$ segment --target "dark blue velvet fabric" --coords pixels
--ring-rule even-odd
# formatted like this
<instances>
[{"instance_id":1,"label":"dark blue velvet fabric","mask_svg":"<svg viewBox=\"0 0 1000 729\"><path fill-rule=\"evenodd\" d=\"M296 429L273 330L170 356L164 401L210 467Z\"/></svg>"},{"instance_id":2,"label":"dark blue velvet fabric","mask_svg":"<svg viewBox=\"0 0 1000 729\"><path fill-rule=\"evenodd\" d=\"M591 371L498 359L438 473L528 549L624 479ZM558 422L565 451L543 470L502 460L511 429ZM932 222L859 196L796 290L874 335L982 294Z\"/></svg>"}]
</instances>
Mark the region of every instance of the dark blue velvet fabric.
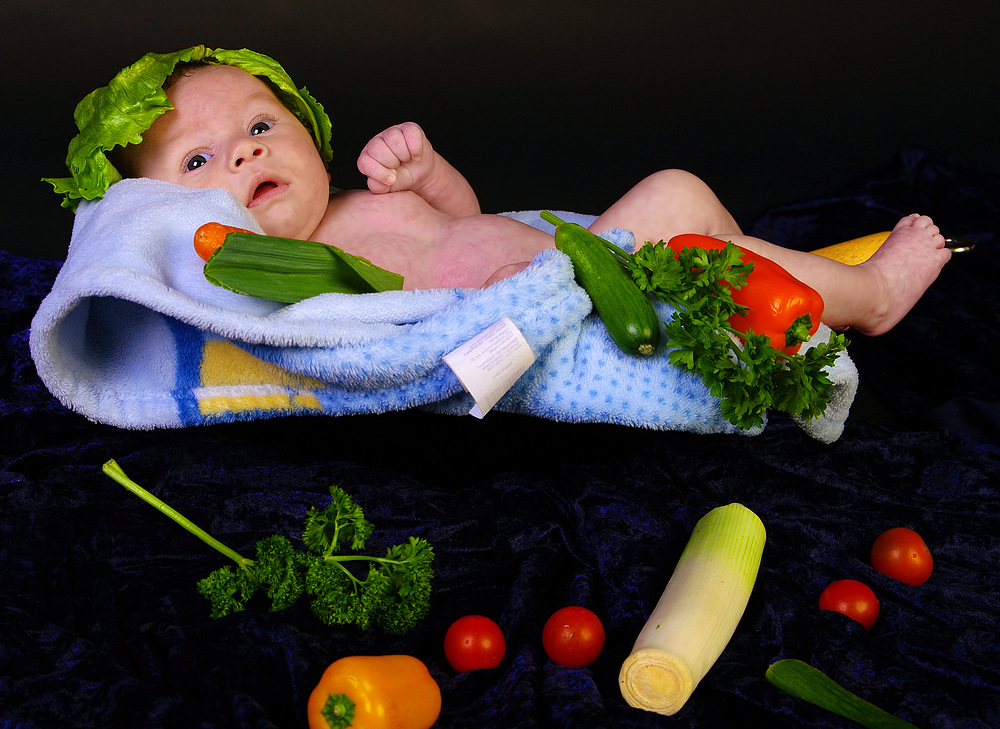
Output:
<instances>
[{"instance_id":1,"label":"dark blue velvet fabric","mask_svg":"<svg viewBox=\"0 0 1000 729\"><path fill-rule=\"evenodd\" d=\"M1000 385L1000 295L996 286L999 180L946 156L912 149L833 196L775 207L754 224L752 233L807 249L891 226L902 213L929 212L948 234L976 239L976 252L955 258L914 313L889 335L851 344L863 385L844 436L829 447L811 440L790 422L776 417L761 437L706 436L557 423L492 413L483 421L417 412L346 418L293 418L174 431L128 432L87 422L59 405L40 384L27 351L27 327L59 264L0 253L0 284L5 292L0 323L0 727L7 729L184 727L301 728L306 698L328 662L346 654L402 652L424 659L443 690L442 727L846 727L855 725L781 693L763 680L769 662L792 657L809 661L857 693L923 728L1000 727ZM375 549L414 533L429 539L438 554L431 613L414 631L402 637L322 626L303 606L272 614L257 609L213 621L193 584L225 560L100 473L111 457L136 479L232 547L249 554L255 539L273 532L295 534L305 511L336 482L353 494L376 526ZM681 712L669 718L629 708L618 693L617 674L698 518L713 507L738 500L757 512L769 531L758 583L734 639ZM550 613L565 604L584 604L599 613L607 628L607 648L591 667L568 669L548 662L540 644L541 627ZM442 637L451 620L470 612L491 615L506 632L508 652L499 668L458 675L442 656ZM899 524L917 529L935 554L935 571L927 585L912 588L875 573L867 563L870 544L881 530ZM865 580L881 599L881 618L872 631L815 606L822 587L840 577Z\"/></svg>"}]
</instances>

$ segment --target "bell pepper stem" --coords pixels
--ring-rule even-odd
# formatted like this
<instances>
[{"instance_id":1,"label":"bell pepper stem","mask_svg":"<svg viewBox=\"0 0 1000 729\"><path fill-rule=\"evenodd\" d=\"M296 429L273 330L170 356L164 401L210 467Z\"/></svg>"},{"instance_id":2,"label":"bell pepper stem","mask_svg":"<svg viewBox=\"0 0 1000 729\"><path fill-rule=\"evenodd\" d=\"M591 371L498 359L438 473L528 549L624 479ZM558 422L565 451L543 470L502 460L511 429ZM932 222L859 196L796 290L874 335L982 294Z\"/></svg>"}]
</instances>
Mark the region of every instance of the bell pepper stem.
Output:
<instances>
[{"instance_id":1,"label":"bell pepper stem","mask_svg":"<svg viewBox=\"0 0 1000 729\"><path fill-rule=\"evenodd\" d=\"M331 694L328 697L321 711L321 713L326 720L331 729L346 729L354 724L355 709L356 703L346 694Z\"/></svg>"},{"instance_id":2,"label":"bell pepper stem","mask_svg":"<svg viewBox=\"0 0 1000 729\"><path fill-rule=\"evenodd\" d=\"M803 343L809 340L811 336L810 330L812 325L810 314L806 313L798 317L785 332L785 347L791 347Z\"/></svg>"}]
</instances>

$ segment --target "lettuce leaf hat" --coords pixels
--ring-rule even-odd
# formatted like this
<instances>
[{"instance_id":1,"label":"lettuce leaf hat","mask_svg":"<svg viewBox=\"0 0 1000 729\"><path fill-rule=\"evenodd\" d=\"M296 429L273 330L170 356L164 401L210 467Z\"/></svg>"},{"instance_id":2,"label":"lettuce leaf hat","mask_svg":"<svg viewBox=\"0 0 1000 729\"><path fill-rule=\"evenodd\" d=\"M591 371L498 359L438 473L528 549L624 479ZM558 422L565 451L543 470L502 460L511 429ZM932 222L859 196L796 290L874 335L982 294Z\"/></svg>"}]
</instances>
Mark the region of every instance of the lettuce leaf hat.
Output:
<instances>
[{"instance_id":1,"label":"lettuce leaf hat","mask_svg":"<svg viewBox=\"0 0 1000 729\"><path fill-rule=\"evenodd\" d=\"M178 63L197 61L212 64L230 65L270 81L280 101L288 107L310 132L326 165L332 160L331 135L333 126L322 106L304 88L297 88L283 68L272 57L247 49L237 50L211 49L198 45L175 53L163 54L150 53L118 73L109 84L90 93L75 107L74 118L80 132L70 141L66 162L72 176L67 178L46 178L56 193L65 196L61 205L75 211L80 201L100 199L110 186L123 178L104 154L115 147L141 143L143 134L158 116L173 108L162 86Z\"/></svg>"}]
</instances>

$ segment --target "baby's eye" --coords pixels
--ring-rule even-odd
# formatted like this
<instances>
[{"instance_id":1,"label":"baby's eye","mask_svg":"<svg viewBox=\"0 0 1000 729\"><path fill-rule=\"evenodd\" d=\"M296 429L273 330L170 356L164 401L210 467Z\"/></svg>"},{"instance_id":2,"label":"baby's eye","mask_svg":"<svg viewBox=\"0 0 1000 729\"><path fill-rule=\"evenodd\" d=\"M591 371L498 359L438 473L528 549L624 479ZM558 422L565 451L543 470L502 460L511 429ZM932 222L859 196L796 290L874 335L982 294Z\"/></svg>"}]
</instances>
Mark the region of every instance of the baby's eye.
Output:
<instances>
[{"instance_id":1,"label":"baby's eye","mask_svg":"<svg viewBox=\"0 0 1000 729\"><path fill-rule=\"evenodd\" d=\"M185 171L193 171L207 164L212 156L201 153L192 155L185 163Z\"/></svg>"},{"instance_id":2,"label":"baby's eye","mask_svg":"<svg viewBox=\"0 0 1000 729\"><path fill-rule=\"evenodd\" d=\"M264 133L272 128L272 123L267 121L257 121L251 126L250 131L250 136L255 136Z\"/></svg>"}]
</instances>

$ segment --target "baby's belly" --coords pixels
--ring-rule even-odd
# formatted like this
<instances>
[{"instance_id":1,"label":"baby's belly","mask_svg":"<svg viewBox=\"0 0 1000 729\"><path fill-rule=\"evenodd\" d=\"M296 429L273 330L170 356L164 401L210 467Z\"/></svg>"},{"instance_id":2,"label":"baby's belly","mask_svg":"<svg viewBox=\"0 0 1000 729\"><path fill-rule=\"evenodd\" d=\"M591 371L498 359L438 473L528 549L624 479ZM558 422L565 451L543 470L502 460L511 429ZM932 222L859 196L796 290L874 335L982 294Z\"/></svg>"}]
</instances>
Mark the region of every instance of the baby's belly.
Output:
<instances>
[{"instance_id":1,"label":"baby's belly","mask_svg":"<svg viewBox=\"0 0 1000 729\"><path fill-rule=\"evenodd\" d=\"M392 193L385 195L362 193L354 202L359 203L349 212L352 222L340 228L335 241L325 241L366 258L376 265L403 275L405 289L481 287L497 270L509 265L529 261L541 249L552 246L552 237L512 219L491 215L477 215L454 219L436 210L413 193Z\"/></svg>"},{"instance_id":2,"label":"baby's belly","mask_svg":"<svg viewBox=\"0 0 1000 729\"><path fill-rule=\"evenodd\" d=\"M426 258L428 265L422 275L424 281L436 287L481 287L504 267L512 267L511 273L528 262L542 249L553 246L553 237L510 218L492 215L478 215L453 220L440 227L436 238L429 242Z\"/></svg>"}]
</instances>

